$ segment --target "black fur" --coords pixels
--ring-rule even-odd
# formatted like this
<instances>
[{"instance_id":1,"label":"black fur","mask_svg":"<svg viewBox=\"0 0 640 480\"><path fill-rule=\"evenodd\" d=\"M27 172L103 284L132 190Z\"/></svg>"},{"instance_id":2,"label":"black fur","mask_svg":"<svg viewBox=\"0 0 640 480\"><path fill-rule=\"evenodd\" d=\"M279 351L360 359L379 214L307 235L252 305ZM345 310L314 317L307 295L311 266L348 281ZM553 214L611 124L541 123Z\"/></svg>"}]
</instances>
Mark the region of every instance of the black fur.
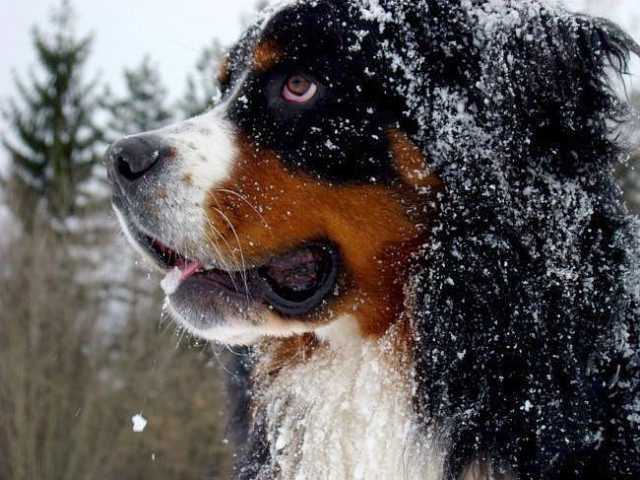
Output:
<instances>
[{"instance_id":1,"label":"black fur","mask_svg":"<svg viewBox=\"0 0 640 480\"><path fill-rule=\"evenodd\" d=\"M513 29L501 31L477 48L470 44L463 49L466 67L457 83L477 110L474 123L482 132L465 143L455 134L438 171L448 189L441 199L439 225L433 240L440 246L435 252L426 247L418 292L423 303L415 326L422 340L416 350L421 390L417 408L436 424L453 425L450 473L454 479L472 459L483 455L494 460L496 468L515 472L522 478L635 478L640 470L640 425L630 419L630 405L637 405L639 392L637 268L638 254L637 226L622 204L611 171L621 152L612 140L611 124L621 117L623 106L611 92L607 75L624 68L629 48L638 49L623 33L604 21L553 13L543 9L521 10L517 2L509 2L522 13L520 39ZM423 132L427 153L431 142L440 142L437 117ZM620 344L621 331L628 335L625 346ZM431 110L434 118L443 112Z\"/></svg>"},{"instance_id":2,"label":"black fur","mask_svg":"<svg viewBox=\"0 0 640 480\"><path fill-rule=\"evenodd\" d=\"M337 182L395 182L398 178L390 163L385 131L390 125L408 132L445 186L438 200L436 223L415 258L413 293L419 301L413 317L417 384L416 412L426 425L440 426L451 446L447 466L449 478L458 478L465 466L479 457L492 460L495 469L526 479L632 479L640 475L640 326L638 321L639 249L637 223L626 211L613 178L613 167L624 155L614 140L613 127L624 118L626 106L610 89L611 75L625 71L629 51L640 52L636 43L607 21L573 15L537 0L509 1L381 0L376 11L365 0L302 2L278 13L262 29L251 29L231 54L231 79L225 90L228 97L260 35L294 46L281 71L251 74L240 94L244 100L232 102L230 117L256 145L276 150L288 165ZM274 105L264 94L288 72L306 71L327 88L311 108ZM266 460L254 449L238 477L250 478L253 466Z\"/></svg>"},{"instance_id":3,"label":"black fur","mask_svg":"<svg viewBox=\"0 0 640 480\"><path fill-rule=\"evenodd\" d=\"M304 3L280 13L261 31L250 30L231 54L232 75L227 90L245 69L259 33L261 38L271 38L286 46L285 59L273 70L266 72L250 72L239 95L244 100L233 102L229 116L256 146L276 150L287 165L332 181L351 182L369 182L372 178L387 183L393 181L397 175L387 160L386 128L396 123L398 105L390 103L389 88L380 82L379 71L370 76L364 73L367 68L374 68L370 56L348 54L348 47L352 40L352 28L371 28L367 25L357 26L342 25L342 19L350 17L347 2L321 2L312 5ZM292 72L302 72L318 81L320 91L313 101L303 105L296 105L286 101L280 95L283 82Z\"/></svg>"},{"instance_id":4,"label":"black fur","mask_svg":"<svg viewBox=\"0 0 640 480\"><path fill-rule=\"evenodd\" d=\"M433 191L426 191L425 212L435 219L413 256L409 306L414 347L415 416L423 429L436 429L447 447L446 477L457 480L468 465L480 458L511 479L636 479L640 474L640 248L638 221L627 212L613 177L614 165L626 156L616 140L615 130L629 113L610 85L626 69L630 51L640 56L640 47L610 22L572 14L541 0L315 0L298 2L269 12L248 30L229 56L229 75L222 87L226 113L238 132L256 148L274 150L287 167L336 183L395 185L402 181L393 161L388 129L406 131L444 187L433 204ZM230 390L236 397L235 423L243 455L236 474L241 479L271 476L267 428L259 411L248 412L254 393L249 379L252 353L248 350L228 369L232 372ZM280 89L291 73L303 73L317 82L319 93L303 106L284 101ZM251 68L253 48L264 37L286 47L276 68L258 72Z\"/></svg>"}]
</instances>

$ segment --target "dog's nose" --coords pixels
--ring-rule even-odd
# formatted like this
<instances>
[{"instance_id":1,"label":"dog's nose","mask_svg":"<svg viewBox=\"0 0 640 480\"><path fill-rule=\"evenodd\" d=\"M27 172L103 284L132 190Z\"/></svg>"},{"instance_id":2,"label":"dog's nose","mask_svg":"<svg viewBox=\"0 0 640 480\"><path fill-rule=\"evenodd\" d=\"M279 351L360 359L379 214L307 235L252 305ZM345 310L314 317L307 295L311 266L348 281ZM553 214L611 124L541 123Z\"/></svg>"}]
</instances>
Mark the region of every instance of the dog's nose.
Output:
<instances>
[{"instance_id":1,"label":"dog's nose","mask_svg":"<svg viewBox=\"0 0 640 480\"><path fill-rule=\"evenodd\" d=\"M151 135L139 135L122 139L111 145L104 154L104 162L107 167L109 176L111 180L123 186L123 184L133 184L152 170L159 164L161 159L166 155L166 147L163 147L158 137Z\"/></svg>"}]
</instances>

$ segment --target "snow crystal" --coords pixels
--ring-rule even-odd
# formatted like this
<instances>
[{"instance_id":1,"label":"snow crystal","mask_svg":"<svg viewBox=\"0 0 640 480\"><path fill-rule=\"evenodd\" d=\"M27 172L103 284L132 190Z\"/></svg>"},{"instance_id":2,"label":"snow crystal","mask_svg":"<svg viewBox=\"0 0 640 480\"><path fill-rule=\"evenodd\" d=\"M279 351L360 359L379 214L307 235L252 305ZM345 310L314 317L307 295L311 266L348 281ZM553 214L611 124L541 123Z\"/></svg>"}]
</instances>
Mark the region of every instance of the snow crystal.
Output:
<instances>
[{"instance_id":1,"label":"snow crystal","mask_svg":"<svg viewBox=\"0 0 640 480\"><path fill-rule=\"evenodd\" d=\"M179 268L175 267L175 268L169 271L162 280L160 284L166 296L171 296L177 289L181 281L182 274Z\"/></svg>"},{"instance_id":2,"label":"snow crystal","mask_svg":"<svg viewBox=\"0 0 640 480\"><path fill-rule=\"evenodd\" d=\"M370 21L376 21L379 25L379 32L383 33L385 29L385 24L390 23L394 20L391 12L381 6L379 0L370 0L362 4L361 9L361 14L363 19Z\"/></svg>"},{"instance_id":3,"label":"snow crystal","mask_svg":"<svg viewBox=\"0 0 640 480\"><path fill-rule=\"evenodd\" d=\"M288 442L288 431L281 429L280 428L278 437L275 445L275 449L279 451L280 450L284 449Z\"/></svg>"},{"instance_id":4,"label":"snow crystal","mask_svg":"<svg viewBox=\"0 0 640 480\"><path fill-rule=\"evenodd\" d=\"M526 400L521 408L522 411L528 412L532 409L533 405L530 400Z\"/></svg>"},{"instance_id":5,"label":"snow crystal","mask_svg":"<svg viewBox=\"0 0 640 480\"><path fill-rule=\"evenodd\" d=\"M131 417L133 428L133 432L139 433L144 431L145 428L148 422L147 421L142 414L136 414Z\"/></svg>"}]
</instances>

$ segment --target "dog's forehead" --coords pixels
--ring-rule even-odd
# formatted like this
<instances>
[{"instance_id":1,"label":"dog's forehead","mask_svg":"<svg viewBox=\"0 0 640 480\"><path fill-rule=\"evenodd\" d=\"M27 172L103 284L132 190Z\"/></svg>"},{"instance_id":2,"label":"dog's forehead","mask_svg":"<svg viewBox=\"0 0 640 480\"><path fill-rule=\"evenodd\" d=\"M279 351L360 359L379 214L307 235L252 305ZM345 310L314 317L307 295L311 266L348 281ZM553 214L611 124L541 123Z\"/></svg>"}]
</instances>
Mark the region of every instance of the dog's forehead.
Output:
<instances>
[{"instance_id":1,"label":"dog's forehead","mask_svg":"<svg viewBox=\"0 0 640 480\"><path fill-rule=\"evenodd\" d=\"M350 13L343 2L324 2L297 2L289 5L268 15L267 20L262 22L262 36L287 41L295 39L314 40L320 43L336 34L336 27L343 26Z\"/></svg>"},{"instance_id":2,"label":"dog's forehead","mask_svg":"<svg viewBox=\"0 0 640 480\"><path fill-rule=\"evenodd\" d=\"M229 53L228 68L232 73L252 66L257 48L269 44L291 60L299 62L310 62L321 56L335 54L345 46L344 36L348 33L346 28L349 12L345 2L327 2L323 1L309 2L290 1L267 10L250 26ZM353 21L347 23L353 29Z\"/></svg>"}]
</instances>

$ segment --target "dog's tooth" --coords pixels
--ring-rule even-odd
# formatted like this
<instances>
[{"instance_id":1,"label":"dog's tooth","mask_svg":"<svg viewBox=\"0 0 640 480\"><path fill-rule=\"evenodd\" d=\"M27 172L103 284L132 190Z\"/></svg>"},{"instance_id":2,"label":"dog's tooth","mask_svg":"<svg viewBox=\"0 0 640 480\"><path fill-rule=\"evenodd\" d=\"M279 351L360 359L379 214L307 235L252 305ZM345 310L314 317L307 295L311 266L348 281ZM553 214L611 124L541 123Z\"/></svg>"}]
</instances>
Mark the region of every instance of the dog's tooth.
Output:
<instances>
[{"instance_id":1,"label":"dog's tooth","mask_svg":"<svg viewBox=\"0 0 640 480\"><path fill-rule=\"evenodd\" d=\"M182 278L182 274L181 270L177 266L167 273L160 283L161 286L166 296L170 296L174 294L181 282Z\"/></svg>"}]
</instances>

